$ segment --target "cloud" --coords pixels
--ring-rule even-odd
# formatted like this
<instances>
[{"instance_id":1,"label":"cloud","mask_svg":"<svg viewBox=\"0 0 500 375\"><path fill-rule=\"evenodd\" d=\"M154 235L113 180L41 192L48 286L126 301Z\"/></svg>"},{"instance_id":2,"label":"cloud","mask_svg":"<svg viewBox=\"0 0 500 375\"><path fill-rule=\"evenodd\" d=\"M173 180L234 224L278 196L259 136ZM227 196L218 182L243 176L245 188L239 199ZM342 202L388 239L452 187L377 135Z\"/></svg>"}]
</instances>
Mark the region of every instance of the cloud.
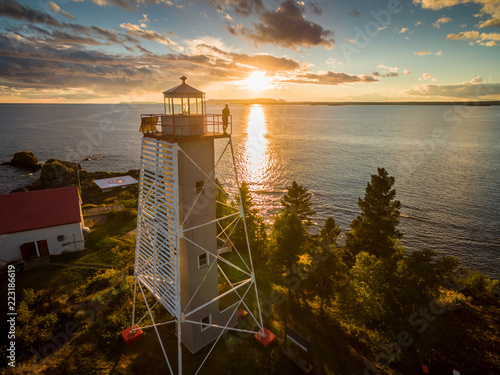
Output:
<instances>
[{"instance_id":1,"label":"cloud","mask_svg":"<svg viewBox=\"0 0 500 375\"><path fill-rule=\"evenodd\" d=\"M465 32L461 32L457 34L448 34L446 39L449 40L459 40L474 39L478 39L480 34L478 31L467 31Z\"/></svg>"},{"instance_id":2,"label":"cloud","mask_svg":"<svg viewBox=\"0 0 500 375\"><path fill-rule=\"evenodd\" d=\"M496 0L413 0L413 4L418 5L425 9L440 10L444 8L450 7L461 4L477 4L481 6L481 13L490 16L491 18L485 21L481 21L478 25L479 28L492 27L500 27L500 2Z\"/></svg>"},{"instance_id":3,"label":"cloud","mask_svg":"<svg viewBox=\"0 0 500 375\"><path fill-rule=\"evenodd\" d=\"M461 32L457 34L448 34L446 40L468 40L475 41L471 44L477 44L489 47L495 46L500 44L500 33L481 33L477 31L468 31L464 32Z\"/></svg>"},{"instance_id":4,"label":"cloud","mask_svg":"<svg viewBox=\"0 0 500 375\"><path fill-rule=\"evenodd\" d=\"M373 73L372 71L372 76L375 77L382 77L386 78L391 77L397 77L400 75L396 72L380 73L376 71L374 71Z\"/></svg>"},{"instance_id":5,"label":"cloud","mask_svg":"<svg viewBox=\"0 0 500 375\"><path fill-rule=\"evenodd\" d=\"M356 42L355 39L349 38L345 38L345 42L353 44Z\"/></svg>"},{"instance_id":6,"label":"cloud","mask_svg":"<svg viewBox=\"0 0 500 375\"><path fill-rule=\"evenodd\" d=\"M260 13L266 10L261 0L205 0L216 9L221 12L227 8L229 12L233 12L239 15L246 16L256 13Z\"/></svg>"},{"instance_id":7,"label":"cloud","mask_svg":"<svg viewBox=\"0 0 500 375\"><path fill-rule=\"evenodd\" d=\"M419 21L415 23L414 26L416 27L421 25L424 23L421 21Z\"/></svg>"},{"instance_id":8,"label":"cloud","mask_svg":"<svg viewBox=\"0 0 500 375\"><path fill-rule=\"evenodd\" d=\"M431 74L427 73L423 73L421 77L417 78L420 80L429 80L431 78Z\"/></svg>"},{"instance_id":9,"label":"cloud","mask_svg":"<svg viewBox=\"0 0 500 375\"><path fill-rule=\"evenodd\" d=\"M367 75L350 75L346 73L342 73L330 71L323 73L312 73L300 74L293 78L283 81L286 82L301 84L309 84L332 85L338 85L346 83L365 83L378 82L378 80L371 76Z\"/></svg>"},{"instance_id":10,"label":"cloud","mask_svg":"<svg viewBox=\"0 0 500 375\"><path fill-rule=\"evenodd\" d=\"M480 22L479 27L479 28L494 27L500 27L500 17L496 17L498 18L488 20L486 21Z\"/></svg>"},{"instance_id":11,"label":"cloud","mask_svg":"<svg viewBox=\"0 0 500 375\"><path fill-rule=\"evenodd\" d=\"M245 77L245 71L232 61L217 61L206 55L193 55L177 54L157 55L147 54L140 56L106 53L75 48L57 49L45 44L35 44L30 41L18 41L15 49L10 48L10 41L0 35L0 63L2 67L0 78L4 86L9 87L12 95L25 98L36 93L39 97L50 98L56 87L58 97L74 100L94 99L97 95L104 99L108 97L115 101L117 97L134 95L138 92L154 92L161 93L166 82L183 74L197 76L202 80L207 76L214 80L226 80L230 77ZM65 95L79 89L81 96L77 99ZM84 92L88 93L85 97Z\"/></svg>"},{"instance_id":12,"label":"cloud","mask_svg":"<svg viewBox=\"0 0 500 375\"><path fill-rule=\"evenodd\" d=\"M49 27L41 27L29 23L24 25L10 28L6 26L6 31L12 31L12 34L3 34L6 38L11 38L15 37L19 40L30 40L32 44L49 44L55 48L68 48L69 46L84 45L94 46L97 45L108 45L115 44L127 48L126 43L136 44L140 41L127 35L114 32L94 26L89 27L76 24L68 24L64 23L59 27L55 28Z\"/></svg>"},{"instance_id":13,"label":"cloud","mask_svg":"<svg viewBox=\"0 0 500 375\"><path fill-rule=\"evenodd\" d=\"M481 77L477 77L469 82L453 85L432 85L434 84L417 85L410 89L405 91L406 94L416 96L422 96L448 98L456 98L472 100L485 99L497 100L500 96L500 83L484 83Z\"/></svg>"},{"instance_id":14,"label":"cloud","mask_svg":"<svg viewBox=\"0 0 500 375\"><path fill-rule=\"evenodd\" d=\"M150 100L157 95L159 101L163 90L178 83L178 76L196 77L196 82L215 82L226 86L237 85L255 70L265 71L277 84L341 85L377 82L377 78L371 75L358 75L340 72L311 70L314 65L283 55L276 55L268 53L244 54L227 46L219 39L206 36L180 42L169 32L159 32L148 30L140 24L149 25L149 17L141 11L135 22L124 22L113 30L67 22L58 16L59 21L51 16L53 10L48 10L49 14L37 11L13 1L7 1L0 4L0 15L13 19L5 21L0 34L0 97L9 100L25 101L29 98L59 101L94 101L105 102ZM281 46L286 45L287 37L293 37L293 47L332 46L331 32L308 20L308 15L321 13L319 8L312 3L281 1L281 6L274 11L259 7L259 1L242 2L223 0L224 9L233 6L243 11L246 5L260 9L259 13L254 15L254 23L248 26L256 36L259 31L258 25L269 26L275 33L285 28L278 21L293 19L298 30L285 30L290 34L280 40ZM155 0L119 1L103 1L99 5L136 8ZM158 43L168 46L172 53L157 53L166 49ZM327 63L341 64L329 59ZM221 22L234 22L229 19ZM62 4L54 0L54 4Z\"/></svg>"},{"instance_id":15,"label":"cloud","mask_svg":"<svg viewBox=\"0 0 500 375\"><path fill-rule=\"evenodd\" d=\"M342 62L340 62L336 59L332 58L328 58L325 62L326 64L333 65L342 65Z\"/></svg>"},{"instance_id":16,"label":"cloud","mask_svg":"<svg viewBox=\"0 0 500 375\"><path fill-rule=\"evenodd\" d=\"M117 31L66 23L52 30L28 24L20 28L15 27L18 33L0 34L0 79L3 87L0 91L0 96L20 101L41 98L46 100L87 101L133 101L150 100L150 95L159 93L169 86L177 83L177 77L182 75L195 76L202 82L208 80L231 85L244 79L255 69L266 71L278 83L337 85L345 83L368 83L377 81L374 77L336 72L312 72L307 64L284 56L275 56L268 54L249 55L232 52L219 39L206 37L184 42L189 46L189 53L154 54L140 45L143 39L165 43L165 35L148 33L137 25L125 24ZM115 48L92 50L94 46L115 44L121 46L128 44L124 49L125 53L118 53Z\"/></svg>"},{"instance_id":17,"label":"cloud","mask_svg":"<svg viewBox=\"0 0 500 375\"><path fill-rule=\"evenodd\" d=\"M49 2L49 8L53 11L64 16L65 17L73 19L76 19L76 17L70 14L63 10L56 4L52 2Z\"/></svg>"},{"instance_id":18,"label":"cloud","mask_svg":"<svg viewBox=\"0 0 500 375\"><path fill-rule=\"evenodd\" d=\"M6 1L0 2L0 16L4 16L19 20L23 20L32 23L42 23L51 26L61 26L61 24L54 18L48 14L20 4L15 1L8 0Z\"/></svg>"},{"instance_id":19,"label":"cloud","mask_svg":"<svg viewBox=\"0 0 500 375\"><path fill-rule=\"evenodd\" d=\"M377 67L385 70L386 70L390 72L397 72L399 68L397 67L392 67L385 65L381 64Z\"/></svg>"},{"instance_id":20,"label":"cloud","mask_svg":"<svg viewBox=\"0 0 500 375\"><path fill-rule=\"evenodd\" d=\"M113 5L119 6L127 10L132 10L132 8L130 4L129 5L130 1L122 0L93 0L94 3L100 6L115 6Z\"/></svg>"},{"instance_id":21,"label":"cloud","mask_svg":"<svg viewBox=\"0 0 500 375\"><path fill-rule=\"evenodd\" d=\"M398 71L398 67L392 67L385 65L381 64L376 68L382 69L382 73L375 71L371 74L376 77L395 77L399 76Z\"/></svg>"},{"instance_id":22,"label":"cloud","mask_svg":"<svg viewBox=\"0 0 500 375\"><path fill-rule=\"evenodd\" d=\"M176 4L169 0L91 0L96 4L100 6L118 6L124 9L131 11L135 9L140 9L146 4L164 4L170 7L174 6L179 9L183 9L185 5L181 4ZM72 0L75 1L85 1L83 0Z\"/></svg>"},{"instance_id":23,"label":"cloud","mask_svg":"<svg viewBox=\"0 0 500 375\"><path fill-rule=\"evenodd\" d=\"M220 64L223 60L227 63L235 64L244 71L249 71L257 69L264 71L271 72L289 71L301 70L302 68L300 63L288 57L278 57L264 53L251 56L246 54L241 54L228 51L228 48L220 39L211 37L203 37L197 39L186 41L190 52L211 56L211 61Z\"/></svg>"},{"instance_id":24,"label":"cloud","mask_svg":"<svg viewBox=\"0 0 500 375\"><path fill-rule=\"evenodd\" d=\"M317 15L321 15L322 13L322 9L316 4L312 2L308 2L306 5L308 9L312 12Z\"/></svg>"},{"instance_id":25,"label":"cloud","mask_svg":"<svg viewBox=\"0 0 500 375\"><path fill-rule=\"evenodd\" d=\"M308 48L316 46L320 46L330 49L334 47L333 31L323 29L320 25L306 19L304 6L292 0L284 0L274 12L266 9L258 11L259 22L253 23L253 29L241 25L233 26L228 26L228 30L234 35L241 35L253 41L257 44L263 43L267 43L287 48L296 49L300 47L304 47Z\"/></svg>"},{"instance_id":26,"label":"cloud","mask_svg":"<svg viewBox=\"0 0 500 375\"><path fill-rule=\"evenodd\" d=\"M437 20L436 21L436 22L432 24L434 27L439 29L440 28L442 24L448 23L452 21L452 19L443 15L442 17Z\"/></svg>"},{"instance_id":27,"label":"cloud","mask_svg":"<svg viewBox=\"0 0 500 375\"><path fill-rule=\"evenodd\" d=\"M183 51L183 47L177 43L173 41L168 37L157 32L150 30L144 30L139 26L134 24L128 23L123 23L119 26L126 30L128 34L134 37L140 38L148 40L153 40L165 45L172 50Z\"/></svg>"},{"instance_id":28,"label":"cloud","mask_svg":"<svg viewBox=\"0 0 500 375\"><path fill-rule=\"evenodd\" d=\"M426 50L424 51L418 51L414 52L415 55L419 55L419 56L431 54L431 51L430 50Z\"/></svg>"},{"instance_id":29,"label":"cloud","mask_svg":"<svg viewBox=\"0 0 500 375\"><path fill-rule=\"evenodd\" d=\"M402 74L405 75L411 74L412 73L405 68Z\"/></svg>"},{"instance_id":30,"label":"cloud","mask_svg":"<svg viewBox=\"0 0 500 375\"><path fill-rule=\"evenodd\" d=\"M78 87L89 87L100 82L100 86L111 85L120 85L120 80L141 80L149 71L143 67L139 67L121 56L114 57L101 53L72 49L60 50L47 46L39 46L34 54L29 43L18 43L16 50L10 50L2 37L0 41L1 56L0 61L3 67L1 75L2 81L11 88L24 89L51 89L55 87L73 88Z\"/></svg>"},{"instance_id":31,"label":"cloud","mask_svg":"<svg viewBox=\"0 0 500 375\"><path fill-rule=\"evenodd\" d=\"M190 53L193 54L209 54L215 55L222 58L223 57L228 56L232 49L225 44L220 38L217 38L208 36L204 36L189 40L184 40L184 42L187 46Z\"/></svg>"},{"instance_id":32,"label":"cloud","mask_svg":"<svg viewBox=\"0 0 500 375\"><path fill-rule=\"evenodd\" d=\"M410 29L404 27L398 32L401 34L406 32Z\"/></svg>"},{"instance_id":33,"label":"cloud","mask_svg":"<svg viewBox=\"0 0 500 375\"><path fill-rule=\"evenodd\" d=\"M281 57L276 57L271 55L265 54L260 54L251 56L244 54L231 54L232 60L235 63L253 67L258 69L272 72L285 71L291 71L300 69L300 64L296 61L289 58Z\"/></svg>"}]
</instances>

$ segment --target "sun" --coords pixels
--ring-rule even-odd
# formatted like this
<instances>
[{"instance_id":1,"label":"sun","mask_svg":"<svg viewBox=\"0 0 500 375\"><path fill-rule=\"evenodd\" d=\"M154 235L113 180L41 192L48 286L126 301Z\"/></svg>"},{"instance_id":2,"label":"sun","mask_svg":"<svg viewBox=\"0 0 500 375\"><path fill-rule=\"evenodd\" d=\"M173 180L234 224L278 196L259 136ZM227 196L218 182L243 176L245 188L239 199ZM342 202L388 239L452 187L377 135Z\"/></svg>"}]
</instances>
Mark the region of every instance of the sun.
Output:
<instances>
[{"instance_id":1,"label":"sun","mask_svg":"<svg viewBox=\"0 0 500 375\"><path fill-rule=\"evenodd\" d=\"M270 79L266 76L265 72L260 71L256 71L250 74L250 75L246 80L246 86L249 90L256 91L262 91L267 89L271 87L270 83Z\"/></svg>"}]
</instances>

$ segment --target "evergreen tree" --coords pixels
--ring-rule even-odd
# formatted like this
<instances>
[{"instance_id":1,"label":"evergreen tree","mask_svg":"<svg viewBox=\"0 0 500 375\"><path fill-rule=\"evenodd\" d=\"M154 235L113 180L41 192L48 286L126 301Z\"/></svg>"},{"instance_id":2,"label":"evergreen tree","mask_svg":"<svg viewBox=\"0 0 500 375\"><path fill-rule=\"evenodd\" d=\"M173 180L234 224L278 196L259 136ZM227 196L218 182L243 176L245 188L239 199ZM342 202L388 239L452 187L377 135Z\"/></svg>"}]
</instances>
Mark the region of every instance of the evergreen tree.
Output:
<instances>
[{"instance_id":1,"label":"evergreen tree","mask_svg":"<svg viewBox=\"0 0 500 375\"><path fill-rule=\"evenodd\" d=\"M305 225L309 225L311 222L310 217L316 213L311 210L311 193L308 192L308 189L299 184L294 180L290 186L287 186L287 193L282 196L281 203L285 210L294 210L298 215L301 220Z\"/></svg>"},{"instance_id":2,"label":"evergreen tree","mask_svg":"<svg viewBox=\"0 0 500 375\"><path fill-rule=\"evenodd\" d=\"M287 271L291 273L298 260L299 256L303 253L303 249L306 242L306 232L296 211L291 211L285 210L276 217L270 233L269 246L269 256L268 265L278 268L281 271Z\"/></svg>"},{"instance_id":3,"label":"evergreen tree","mask_svg":"<svg viewBox=\"0 0 500 375\"><path fill-rule=\"evenodd\" d=\"M333 217L328 217L325 222L323 227L320 231L319 236L320 234L320 239L326 244L328 245L333 244L337 247L337 237L340 235L341 231L339 227L336 223Z\"/></svg>"},{"instance_id":4,"label":"evergreen tree","mask_svg":"<svg viewBox=\"0 0 500 375\"><path fill-rule=\"evenodd\" d=\"M335 245L327 245L323 242L321 246L317 246L308 257L311 271L308 276L304 281L304 288L309 292L311 296L319 298L320 304L320 312L324 313L324 305L330 305L334 299L336 291L340 290L346 284L347 268L341 259L336 249Z\"/></svg>"},{"instance_id":5,"label":"evergreen tree","mask_svg":"<svg viewBox=\"0 0 500 375\"><path fill-rule=\"evenodd\" d=\"M253 254L255 256L260 260L262 256L263 249L266 245L266 240L267 236L266 231L266 225L261 217L258 213L258 210L254 208L254 204L247 184L246 182L242 182L240 190L242 204L245 214L245 218L250 247ZM246 236L245 238L244 224L242 220L240 220L236 228L232 237L232 240L237 249L247 249ZM240 196L236 196L237 203L239 204Z\"/></svg>"},{"instance_id":6,"label":"evergreen tree","mask_svg":"<svg viewBox=\"0 0 500 375\"><path fill-rule=\"evenodd\" d=\"M399 219L401 203L395 199L396 192L393 186L395 181L394 177L390 177L384 168L378 168L378 175L371 175L371 182L367 184L366 191L364 199L358 198L358 204L361 209L361 213L351 222L351 229L346 236L346 241L344 249L345 260L349 265L353 265L357 254L364 251L377 257L389 257L397 251L397 240L403 236L397 229L399 223Z\"/></svg>"}]
</instances>

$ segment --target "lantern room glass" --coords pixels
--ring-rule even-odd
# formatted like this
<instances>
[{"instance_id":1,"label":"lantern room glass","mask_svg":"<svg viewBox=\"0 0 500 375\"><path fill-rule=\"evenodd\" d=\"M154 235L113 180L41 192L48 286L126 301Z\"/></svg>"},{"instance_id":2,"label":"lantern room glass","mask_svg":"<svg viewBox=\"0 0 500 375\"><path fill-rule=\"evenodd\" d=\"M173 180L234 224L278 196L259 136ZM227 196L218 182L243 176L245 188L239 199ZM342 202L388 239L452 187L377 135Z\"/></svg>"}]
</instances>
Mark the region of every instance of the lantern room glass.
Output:
<instances>
[{"instance_id":1,"label":"lantern room glass","mask_svg":"<svg viewBox=\"0 0 500 375\"><path fill-rule=\"evenodd\" d=\"M165 98L164 103L165 115L203 115L205 111L204 110L204 98Z\"/></svg>"}]
</instances>

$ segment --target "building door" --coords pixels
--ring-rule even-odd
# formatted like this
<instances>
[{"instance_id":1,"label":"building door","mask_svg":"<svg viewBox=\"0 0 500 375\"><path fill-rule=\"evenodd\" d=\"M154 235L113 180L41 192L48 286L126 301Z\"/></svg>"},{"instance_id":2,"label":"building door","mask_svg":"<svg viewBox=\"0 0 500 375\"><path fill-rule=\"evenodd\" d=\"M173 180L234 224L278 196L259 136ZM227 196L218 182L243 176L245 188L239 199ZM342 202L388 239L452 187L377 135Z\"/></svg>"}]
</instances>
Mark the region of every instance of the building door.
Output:
<instances>
[{"instance_id":1,"label":"building door","mask_svg":"<svg viewBox=\"0 0 500 375\"><path fill-rule=\"evenodd\" d=\"M49 250L47 240L40 240L36 242L25 243L20 246L21 254L24 261L27 261L32 258L36 258L40 257L49 256Z\"/></svg>"},{"instance_id":2,"label":"building door","mask_svg":"<svg viewBox=\"0 0 500 375\"><path fill-rule=\"evenodd\" d=\"M37 241L38 251L39 249L39 255L40 257L49 256L49 250L47 240L39 240L41 241Z\"/></svg>"},{"instance_id":3,"label":"building door","mask_svg":"<svg viewBox=\"0 0 500 375\"><path fill-rule=\"evenodd\" d=\"M35 258L39 255L37 255L37 250L36 246L34 242L29 242L31 243L25 243L20 246L21 253L23 261L27 261L31 258Z\"/></svg>"}]
</instances>

